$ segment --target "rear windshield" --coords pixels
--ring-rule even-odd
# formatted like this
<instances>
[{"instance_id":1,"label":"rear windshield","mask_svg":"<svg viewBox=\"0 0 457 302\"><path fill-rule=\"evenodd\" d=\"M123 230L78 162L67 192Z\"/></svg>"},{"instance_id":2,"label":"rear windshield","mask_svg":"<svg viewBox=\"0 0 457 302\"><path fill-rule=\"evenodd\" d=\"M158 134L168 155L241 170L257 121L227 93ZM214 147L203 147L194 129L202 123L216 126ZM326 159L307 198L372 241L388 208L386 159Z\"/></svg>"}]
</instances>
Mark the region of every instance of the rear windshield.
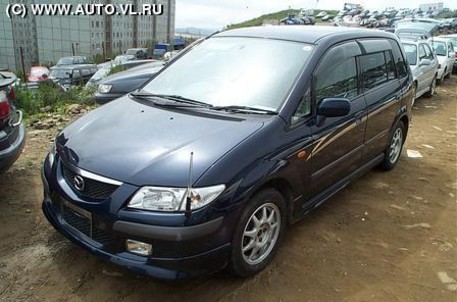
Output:
<instances>
[{"instance_id":1,"label":"rear windshield","mask_svg":"<svg viewBox=\"0 0 457 302\"><path fill-rule=\"evenodd\" d=\"M404 43L403 45L407 59L409 65L416 65L417 63L417 46L413 44L406 44Z\"/></svg>"},{"instance_id":2,"label":"rear windshield","mask_svg":"<svg viewBox=\"0 0 457 302\"><path fill-rule=\"evenodd\" d=\"M433 41L432 44L435 51L437 55L446 56L446 44L444 42L438 41Z\"/></svg>"}]
</instances>

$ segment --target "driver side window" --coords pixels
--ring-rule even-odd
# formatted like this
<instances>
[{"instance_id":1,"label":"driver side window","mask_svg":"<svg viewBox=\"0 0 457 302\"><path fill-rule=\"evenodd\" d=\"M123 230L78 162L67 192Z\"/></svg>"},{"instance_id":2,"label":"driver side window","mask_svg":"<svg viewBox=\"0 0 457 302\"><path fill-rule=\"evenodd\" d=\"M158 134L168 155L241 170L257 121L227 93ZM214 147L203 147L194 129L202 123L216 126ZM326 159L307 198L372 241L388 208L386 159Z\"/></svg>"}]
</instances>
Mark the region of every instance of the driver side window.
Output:
<instances>
[{"instance_id":1,"label":"driver side window","mask_svg":"<svg viewBox=\"0 0 457 302\"><path fill-rule=\"evenodd\" d=\"M328 51L320 63L314 75L315 83L315 92L316 104L318 104L322 99L331 97L340 98L346 98L351 99L355 97L359 94L357 70L356 60L356 56L361 54L359 46L354 42L349 42L337 46Z\"/></svg>"}]
</instances>

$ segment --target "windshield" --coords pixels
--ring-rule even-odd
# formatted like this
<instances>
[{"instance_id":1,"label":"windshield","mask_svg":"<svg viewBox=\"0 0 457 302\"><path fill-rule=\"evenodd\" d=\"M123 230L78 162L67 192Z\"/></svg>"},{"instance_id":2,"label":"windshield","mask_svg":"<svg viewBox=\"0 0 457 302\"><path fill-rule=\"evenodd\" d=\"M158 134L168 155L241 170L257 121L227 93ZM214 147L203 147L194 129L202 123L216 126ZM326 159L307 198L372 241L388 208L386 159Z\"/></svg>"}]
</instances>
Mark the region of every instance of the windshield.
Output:
<instances>
[{"instance_id":1,"label":"windshield","mask_svg":"<svg viewBox=\"0 0 457 302\"><path fill-rule=\"evenodd\" d=\"M416 65L417 63L417 49L416 45L412 44L403 44L403 45L407 59L409 63L409 65Z\"/></svg>"},{"instance_id":2,"label":"windshield","mask_svg":"<svg viewBox=\"0 0 457 302\"><path fill-rule=\"evenodd\" d=\"M63 79L66 78L70 78L70 75L72 71L68 69L53 69L50 74L50 77L55 78Z\"/></svg>"},{"instance_id":3,"label":"windshield","mask_svg":"<svg viewBox=\"0 0 457 302\"><path fill-rule=\"evenodd\" d=\"M69 65L73 64L73 58L69 57L65 57L67 58L62 58L58 60L57 64L60 65Z\"/></svg>"},{"instance_id":4,"label":"windshield","mask_svg":"<svg viewBox=\"0 0 457 302\"><path fill-rule=\"evenodd\" d=\"M433 41L432 43L433 47L436 52L436 54L442 56L446 56L446 44L443 42L437 41Z\"/></svg>"},{"instance_id":5,"label":"windshield","mask_svg":"<svg viewBox=\"0 0 457 302\"><path fill-rule=\"evenodd\" d=\"M172 64L149 83L144 89L148 93L163 95L177 95L209 104L215 106L246 106L277 111L286 97L313 49L312 45L294 42L266 39L232 37L228 38L224 37L206 40Z\"/></svg>"}]
</instances>

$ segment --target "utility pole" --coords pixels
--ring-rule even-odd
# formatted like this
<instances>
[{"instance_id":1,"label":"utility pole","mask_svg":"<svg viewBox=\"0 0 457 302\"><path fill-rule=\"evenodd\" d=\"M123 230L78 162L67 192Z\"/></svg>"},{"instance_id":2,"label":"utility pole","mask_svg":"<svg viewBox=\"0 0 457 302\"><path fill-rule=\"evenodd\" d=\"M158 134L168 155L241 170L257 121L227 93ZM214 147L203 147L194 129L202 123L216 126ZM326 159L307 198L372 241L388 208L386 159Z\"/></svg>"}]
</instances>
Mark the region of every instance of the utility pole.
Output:
<instances>
[{"instance_id":1,"label":"utility pole","mask_svg":"<svg viewBox=\"0 0 457 302\"><path fill-rule=\"evenodd\" d=\"M20 52L20 57L22 66L22 70L24 78L27 78L26 70L24 62L23 46L19 48Z\"/></svg>"}]
</instances>

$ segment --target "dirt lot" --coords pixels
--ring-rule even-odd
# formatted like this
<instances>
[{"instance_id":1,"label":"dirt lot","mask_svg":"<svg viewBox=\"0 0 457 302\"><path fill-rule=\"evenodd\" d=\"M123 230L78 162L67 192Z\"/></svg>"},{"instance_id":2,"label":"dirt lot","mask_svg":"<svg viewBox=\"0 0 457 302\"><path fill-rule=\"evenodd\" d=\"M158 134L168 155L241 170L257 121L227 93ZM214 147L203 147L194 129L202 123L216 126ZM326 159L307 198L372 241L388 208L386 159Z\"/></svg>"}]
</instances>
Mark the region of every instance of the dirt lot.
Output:
<instances>
[{"instance_id":1,"label":"dirt lot","mask_svg":"<svg viewBox=\"0 0 457 302\"><path fill-rule=\"evenodd\" d=\"M6 173L0 176L0 301L278 301L457 301L457 75L437 88L437 94L432 99L422 98L416 101L413 120L406 145L399 165L391 172L374 171L359 179L302 221L289 230L276 258L267 269L255 277L245 280L232 277L223 272L191 281L176 283L166 283L139 276L100 260L70 242L55 231L45 219L41 211L42 187L40 177L40 166L56 130L46 131L29 130L27 146L19 161ZM406 149L419 151L423 158L408 157Z\"/></svg>"}]
</instances>

